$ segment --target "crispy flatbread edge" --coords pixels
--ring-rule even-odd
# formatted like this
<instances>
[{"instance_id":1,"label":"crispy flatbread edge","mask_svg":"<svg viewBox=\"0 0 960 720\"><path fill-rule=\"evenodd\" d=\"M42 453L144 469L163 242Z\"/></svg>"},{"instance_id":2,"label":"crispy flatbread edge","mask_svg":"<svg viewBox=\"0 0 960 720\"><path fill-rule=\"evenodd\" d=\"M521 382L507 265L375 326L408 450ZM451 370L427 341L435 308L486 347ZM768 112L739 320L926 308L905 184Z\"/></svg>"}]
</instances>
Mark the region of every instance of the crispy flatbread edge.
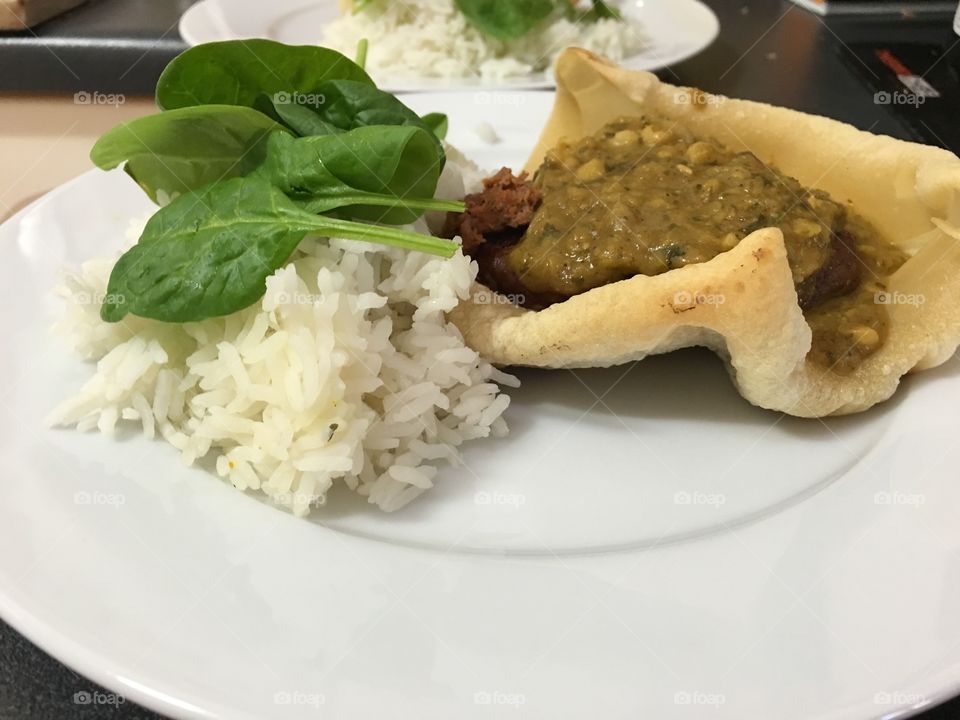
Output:
<instances>
[{"instance_id":1,"label":"crispy flatbread edge","mask_svg":"<svg viewBox=\"0 0 960 720\"><path fill-rule=\"evenodd\" d=\"M914 255L888 282L890 332L885 345L850 374L843 377L805 359L812 337L798 304L779 229L757 230L731 250L709 261L652 277L639 276L589 291L538 312L518 308L481 285L449 315L471 347L495 364L558 368L616 365L690 346L706 346L723 358L741 395L757 406L808 418L860 412L892 396L905 373L935 367L953 357L960 341L960 159L948 151L864 132L838 121L759 103L729 99L662 83L652 74L622 70L583 50L571 49L561 55L556 66L558 85L556 104L526 167L538 168L546 151L564 138L573 140L593 132L616 117L646 113L679 120L696 133L751 152L807 186L818 187L855 208L891 240Z\"/></svg>"}]
</instances>

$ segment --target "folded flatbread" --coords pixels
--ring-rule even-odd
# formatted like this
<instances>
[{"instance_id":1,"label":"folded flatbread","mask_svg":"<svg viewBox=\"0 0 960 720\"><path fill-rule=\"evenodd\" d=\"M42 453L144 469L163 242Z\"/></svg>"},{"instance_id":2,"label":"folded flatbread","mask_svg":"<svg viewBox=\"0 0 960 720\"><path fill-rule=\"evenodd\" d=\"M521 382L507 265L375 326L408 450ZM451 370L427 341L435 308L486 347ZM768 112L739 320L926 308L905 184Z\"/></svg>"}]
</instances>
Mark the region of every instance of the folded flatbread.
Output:
<instances>
[{"instance_id":1,"label":"folded flatbread","mask_svg":"<svg viewBox=\"0 0 960 720\"><path fill-rule=\"evenodd\" d=\"M548 151L562 139L574 140L595 132L617 117L645 114L680 120L697 135L713 138L730 148L746 150L809 187L822 189L851 206L912 257L888 280L888 297L909 299L889 304L889 334L883 346L848 375L837 374L805 358L811 346L811 331L800 309L780 229L757 229L731 249L710 260L652 276L639 275L587 291L537 312L489 299L491 291L478 285L473 301L464 303L450 315L470 345L493 363L554 368L612 366L685 347L706 346L723 358L740 393L754 405L799 416L813 417L860 412L893 395L903 374L939 366L952 356L960 343L960 158L945 150L868 133L834 120L755 102L729 99L663 83L650 73L623 70L585 51L573 48L561 54L556 67L558 88L555 106L525 169L535 171ZM722 296L722 305L702 300Z\"/></svg>"}]
</instances>

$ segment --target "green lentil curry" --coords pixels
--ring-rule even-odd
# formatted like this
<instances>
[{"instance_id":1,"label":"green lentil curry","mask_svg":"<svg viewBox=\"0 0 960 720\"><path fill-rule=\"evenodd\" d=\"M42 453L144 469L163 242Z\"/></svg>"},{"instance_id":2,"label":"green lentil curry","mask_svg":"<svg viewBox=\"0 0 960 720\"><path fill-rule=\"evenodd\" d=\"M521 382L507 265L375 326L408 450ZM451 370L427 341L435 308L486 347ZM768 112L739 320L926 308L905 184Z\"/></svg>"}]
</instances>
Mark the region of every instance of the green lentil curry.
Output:
<instances>
[{"instance_id":1,"label":"green lentil curry","mask_svg":"<svg viewBox=\"0 0 960 720\"><path fill-rule=\"evenodd\" d=\"M509 250L506 260L511 270L530 291L554 297L567 297L639 274L655 275L693 263L702 263L729 249L757 228L777 227L783 231L790 269L814 337L810 358L837 373L848 373L883 345L889 329L886 307L876 299L887 277L908 259L905 253L883 239L869 223L822 191L808 188L765 164L750 152L734 152L710 140L697 138L676 123L637 117L619 119L575 143L564 143L549 153L533 180L544 198L521 240ZM823 282L829 276L847 275L846 280ZM813 286L833 288L827 292L808 292Z\"/></svg>"}]
</instances>

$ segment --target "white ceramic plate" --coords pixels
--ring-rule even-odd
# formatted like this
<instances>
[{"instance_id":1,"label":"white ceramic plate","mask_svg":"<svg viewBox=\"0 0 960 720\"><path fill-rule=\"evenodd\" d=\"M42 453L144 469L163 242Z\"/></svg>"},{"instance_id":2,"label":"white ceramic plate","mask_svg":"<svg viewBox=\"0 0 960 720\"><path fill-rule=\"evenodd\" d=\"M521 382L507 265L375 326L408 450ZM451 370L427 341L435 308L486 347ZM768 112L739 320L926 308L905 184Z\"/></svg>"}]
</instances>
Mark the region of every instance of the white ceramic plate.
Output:
<instances>
[{"instance_id":1,"label":"white ceramic plate","mask_svg":"<svg viewBox=\"0 0 960 720\"><path fill-rule=\"evenodd\" d=\"M526 372L509 411L510 437L469 447L466 469L443 470L436 489L401 512L388 516L341 492L309 521L295 519L197 469L183 468L171 447L132 436L114 442L97 435L44 429L41 418L91 373L46 332L60 307L51 294L59 268L118 249L129 219L151 206L124 174L92 172L48 195L0 228L0 321L5 333L0 365L0 457L4 458L0 526L0 615L33 641L80 672L137 701L173 716L243 718L479 718L836 719L893 718L960 690L960 486L956 474L960 386L957 361L906 381L894 400L861 416L823 421L790 419L751 407L736 395L717 358L687 351L609 370ZM448 112L453 141L488 167L521 163L552 100L547 93L477 95L452 93L411 96L414 110ZM505 140L486 146L470 130L479 121L491 122Z\"/></svg>"},{"instance_id":2,"label":"white ceramic plate","mask_svg":"<svg viewBox=\"0 0 960 720\"><path fill-rule=\"evenodd\" d=\"M336 0L201 0L186 11L180 20L179 31L185 41L192 45L208 42L242 38L267 38L290 44L318 44L322 42L324 26L338 17L338 9ZM689 58L707 47L719 33L719 23L713 12L699 0L629 0L622 3L623 11L642 23L649 43L645 51L620 61L623 67L639 70L655 70ZM380 86L393 92L484 87L492 86L478 79L447 80L379 77ZM549 88L554 86L552 72L541 72L496 83L496 87L527 88Z\"/></svg>"}]
</instances>

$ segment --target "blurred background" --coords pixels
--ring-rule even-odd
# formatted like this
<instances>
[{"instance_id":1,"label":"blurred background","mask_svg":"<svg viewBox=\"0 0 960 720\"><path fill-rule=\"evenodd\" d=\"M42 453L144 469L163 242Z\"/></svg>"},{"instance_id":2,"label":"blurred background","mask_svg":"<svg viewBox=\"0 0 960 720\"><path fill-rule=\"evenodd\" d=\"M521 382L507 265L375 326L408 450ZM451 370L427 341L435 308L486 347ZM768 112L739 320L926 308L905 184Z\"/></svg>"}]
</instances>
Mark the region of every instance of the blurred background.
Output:
<instances>
[{"instance_id":1,"label":"blurred background","mask_svg":"<svg viewBox=\"0 0 960 720\"><path fill-rule=\"evenodd\" d=\"M720 35L701 53L657 72L674 84L697 85L708 91L769 102L834 117L871 130L960 150L960 104L960 62L954 45L959 39L952 28L956 4L921 0L906 4L841 0L705 0L720 21ZM150 111L154 83L167 62L187 46L180 33L181 17L195 0L0 0L0 121L4 162L0 170L0 217L6 217L43 192L89 168L86 156L92 140L112 125ZM270 6L259 0L234 0L228 7Z\"/></svg>"}]
</instances>

